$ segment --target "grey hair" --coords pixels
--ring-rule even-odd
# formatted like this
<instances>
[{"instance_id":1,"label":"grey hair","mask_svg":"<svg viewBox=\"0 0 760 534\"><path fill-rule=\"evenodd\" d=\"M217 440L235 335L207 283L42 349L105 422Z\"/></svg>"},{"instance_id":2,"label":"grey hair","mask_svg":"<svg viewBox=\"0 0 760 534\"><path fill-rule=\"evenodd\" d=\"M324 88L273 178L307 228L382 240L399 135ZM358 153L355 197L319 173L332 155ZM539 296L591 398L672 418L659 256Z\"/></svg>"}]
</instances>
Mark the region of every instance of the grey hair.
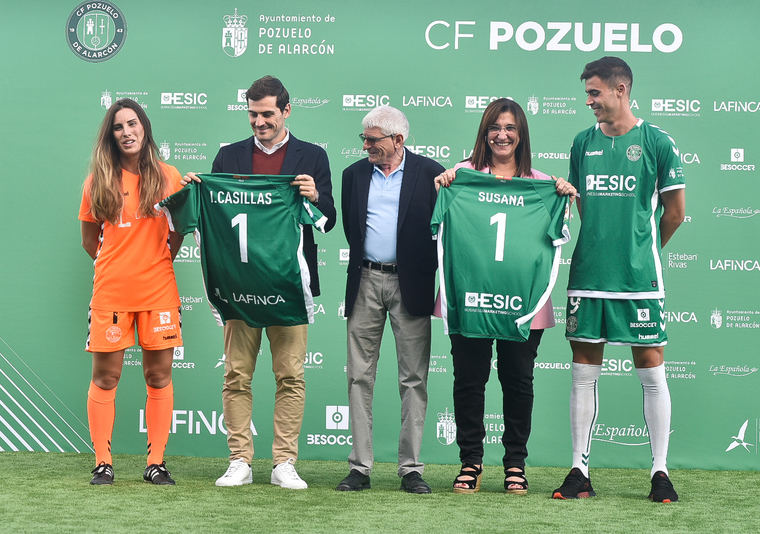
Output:
<instances>
[{"instance_id":1,"label":"grey hair","mask_svg":"<svg viewBox=\"0 0 760 534\"><path fill-rule=\"evenodd\" d=\"M402 134L404 141L408 140L409 133L409 123L403 112L396 108L386 105L374 108L362 119L362 127L365 129L378 127L384 135Z\"/></svg>"}]
</instances>

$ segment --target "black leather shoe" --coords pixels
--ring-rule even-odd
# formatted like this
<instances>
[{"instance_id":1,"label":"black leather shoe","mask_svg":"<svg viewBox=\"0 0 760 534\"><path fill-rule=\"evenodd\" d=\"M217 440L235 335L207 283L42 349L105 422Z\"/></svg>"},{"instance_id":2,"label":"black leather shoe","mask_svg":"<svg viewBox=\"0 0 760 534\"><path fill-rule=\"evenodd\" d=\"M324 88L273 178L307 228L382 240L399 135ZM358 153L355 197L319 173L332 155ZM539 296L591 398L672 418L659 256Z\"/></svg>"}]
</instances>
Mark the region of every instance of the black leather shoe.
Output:
<instances>
[{"instance_id":1,"label":"black leather shoe","mask_svg":"<svg viewBox=\"0 0 760 534\"><path fill-rule=\"evenodd\" d=\"M402 477L401 484L401 489L408 493L419 494L427 494L431 493L431 488L422 478L418 472L410 472Z\"/></svg>"},{"instance_id":2,"label":"black leather shoe","mask_svg":"<svg viewBox=\"0 0 760 534\"><path fill-rule=\"evenodd\" d=\"M370 489L370 477L361 473L357 469L352 469L347 477L346 477L340 482L336 488L339 491L360 491Z\"/></svg>"}]
</instances>

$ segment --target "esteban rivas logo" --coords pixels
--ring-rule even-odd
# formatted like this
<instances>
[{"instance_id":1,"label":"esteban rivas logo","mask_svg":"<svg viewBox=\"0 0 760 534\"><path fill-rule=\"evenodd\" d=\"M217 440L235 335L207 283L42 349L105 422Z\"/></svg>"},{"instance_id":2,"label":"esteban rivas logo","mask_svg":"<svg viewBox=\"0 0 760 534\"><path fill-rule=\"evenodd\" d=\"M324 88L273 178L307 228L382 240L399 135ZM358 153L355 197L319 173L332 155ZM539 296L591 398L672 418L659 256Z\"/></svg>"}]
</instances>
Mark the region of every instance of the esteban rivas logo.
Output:
<instances>
[{"instance_id":1,"label":"esteban rivas logo","mask_svg":"<svg viewBox=\"0 0 760 534\"><path fill-rule=\"evenodd\" d=\"M68 18L66 32L67 41L72 51L83 60L91 62L99 62L107 60L120 51L126 39L127 27L122 11L111 2L106 1L98 2L91 2L87 1L77 6Z\"/></svg>"},{"instance_id":2,"label":"esteban rivas logo","mask_svg":"<svg viewBox=\"0 0 760 534\"><path fill-rule=\"evenodd\" d=\"M223 18L225 26L222 30L222 49L226 55L233 57L237 57L243 54L247 48L248 40L248 30L245 26L248 19L247 15L239 15L236 7L233 15L225 15Z\"/></svg>"}]
</instances>

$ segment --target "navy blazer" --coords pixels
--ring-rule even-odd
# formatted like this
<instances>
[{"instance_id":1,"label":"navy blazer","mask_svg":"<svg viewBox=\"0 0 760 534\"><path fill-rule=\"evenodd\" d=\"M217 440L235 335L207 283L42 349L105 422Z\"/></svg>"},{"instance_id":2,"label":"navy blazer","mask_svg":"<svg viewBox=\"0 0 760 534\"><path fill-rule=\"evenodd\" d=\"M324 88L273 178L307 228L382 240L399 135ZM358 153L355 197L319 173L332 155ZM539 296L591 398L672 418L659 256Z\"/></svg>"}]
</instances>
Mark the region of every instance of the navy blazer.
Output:
<instances>
[{"instance_id":1,"label":"navy blazer","mask_svg":"<svg viewBox=\"0 0 760 534\"><path fill-rule=\"evenodd\" d=\"M328 159L325 150L318 146L298 139L291 132L281 172L284 175L308 174L314 178L318 196L317 206L327 219L325 231L332 229L336 222L336 212L332 192L331 177ZM217 154L212 165L212 173L252 174L252 162L254 141L253 137L222 147ZM304 224L303 233L303 252L309 268L311 282L310 286L313 297L320 295L319 281L317 267L317 247L314 239L312 227Z\"/></svg>"},{"instance_id":2,"label":"navy blazer","mask_svg":"<svg viewBox=\"0 0 760 534\"><path fill-rule=\"evenodd\" d=\"M435 242L432 237L430 223L437 196L433 178L445 170L440 164L431 159L417 155L406 149L406 158L400 194L397 230L397 263L402 302L410 314L418 316L432 315L435 296L435 272L437 268L437 255ZM344 170L342 177L342 216L344 231L350 250L346 289L345 316L350 316L358 293L363 259L369 189L374 165L366 158L353 164Z\"/></svg>"}]
</instances>

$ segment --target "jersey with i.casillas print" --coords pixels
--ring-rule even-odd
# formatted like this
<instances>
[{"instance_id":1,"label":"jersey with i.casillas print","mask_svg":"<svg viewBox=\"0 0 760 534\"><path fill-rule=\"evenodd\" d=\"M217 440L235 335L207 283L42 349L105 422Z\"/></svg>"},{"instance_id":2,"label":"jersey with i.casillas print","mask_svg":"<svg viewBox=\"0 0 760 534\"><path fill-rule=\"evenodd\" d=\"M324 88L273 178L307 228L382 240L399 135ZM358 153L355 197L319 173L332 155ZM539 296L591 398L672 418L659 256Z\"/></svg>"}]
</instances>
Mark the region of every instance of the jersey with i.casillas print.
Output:
<instances>
[{"instance_id":1,"label":"jersey with i.casillas print","mask_svg":"<svg viewBox=\"0 0 760 534\"><path fill-rule=\"evenodd\" d=\"M664 298L663 271L660 256L659 220L662 214L661 193L685 187L685 181L679 152L672 137L657 126L639 119L635 126L624 135L613 137L605 135L598 124L575 136L571 150L569 180L578 191L580 198L581 225L571 263L567 296L620 299L643 299Z\"/></svg>"},{"instance_id":2,"label":"jersey with i.casillas print","mask_svg":"<svg viewBox=\"0 0 760 534\"><path fill-rule=\"evenodd\" d=\"M311 224L323 232L326 217L290 184L294 176L199 174L201 182L191 182L178 192L160 202L158 206L166 213L172 230L182 234L193 232L198 243L207 297L220 325L230 319L242 320L252 327L291 326L313 322L313 300L309 286L310 275L302 250L302 225Z\"/></svg>"},{"instance_id":3,"label":"jersey with i.casillas print","mask_svg":"<svg viewBox=\"0 0 760 534\"><path fill-rule=\"evenodd\" d=\"M460 167L450 187L440 189L431 222L432 233L437 236L441 309L445 333L471 337L524 341L529 337L531 320L548 299L557 277L561 245L568 241L569 198L557 195L554 181L522 178L497 179L493 175Z\"/></svg>"}]
</instances>

